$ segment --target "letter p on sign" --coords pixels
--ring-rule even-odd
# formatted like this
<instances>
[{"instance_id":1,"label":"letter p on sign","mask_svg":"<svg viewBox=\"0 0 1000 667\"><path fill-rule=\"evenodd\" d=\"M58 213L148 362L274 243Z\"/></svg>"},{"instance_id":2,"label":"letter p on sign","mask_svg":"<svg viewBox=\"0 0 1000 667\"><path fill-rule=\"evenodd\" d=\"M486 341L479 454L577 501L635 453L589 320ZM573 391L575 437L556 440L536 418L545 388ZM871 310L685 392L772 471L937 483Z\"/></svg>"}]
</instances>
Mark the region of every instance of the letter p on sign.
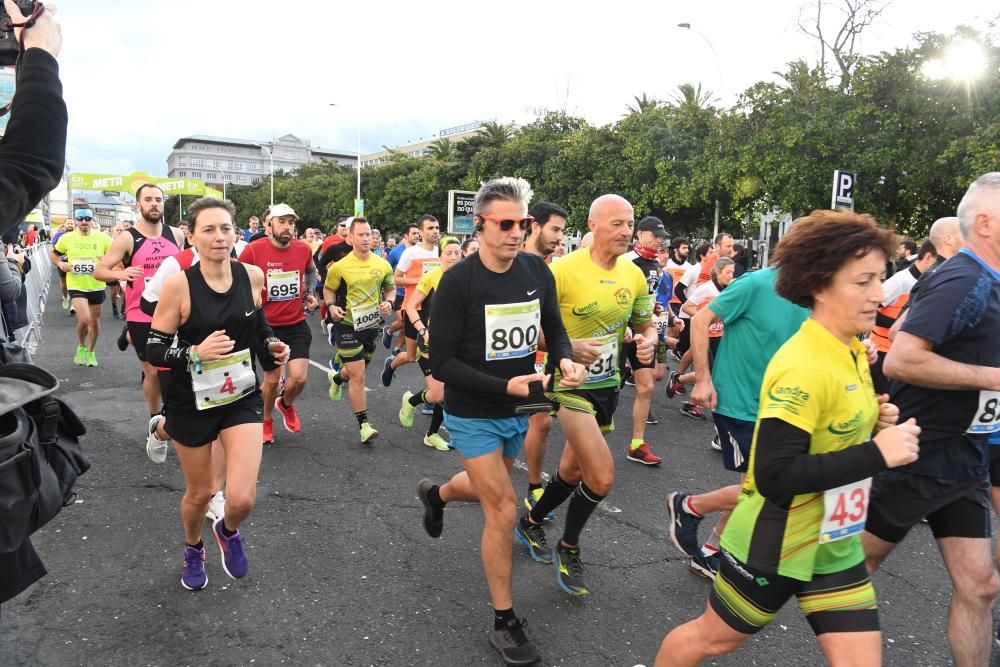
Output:
<instances>
[{"instance_id":1,"label":"letter p on sign","mask_svg":"<svg viewBox=\"0 0 1000 667\"><path fill-rule=\"evenodd\" d=\"M840 170L835 170L834 175L832 193L831 209L840 209L845 208L850 210L854 210L854 199L853 195L856 178L856 174L852 172Z\"/></svg>"}]
</instances>

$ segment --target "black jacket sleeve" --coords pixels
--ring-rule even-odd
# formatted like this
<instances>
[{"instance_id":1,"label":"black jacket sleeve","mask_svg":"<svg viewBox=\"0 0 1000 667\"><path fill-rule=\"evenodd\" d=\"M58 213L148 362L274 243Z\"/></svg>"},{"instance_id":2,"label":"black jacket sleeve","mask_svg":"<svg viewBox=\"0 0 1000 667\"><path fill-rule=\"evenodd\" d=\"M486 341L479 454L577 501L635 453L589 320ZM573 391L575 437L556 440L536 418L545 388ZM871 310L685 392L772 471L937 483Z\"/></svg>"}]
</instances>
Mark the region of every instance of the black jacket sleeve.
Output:
<instances>
[{"instance_id":1,"label":"black jacket sleeve","mask_svg":"<svg viewBox=\"0 0 1000 667\"><path fill-rule=\"evenodd\" d=\"M507 395L507 380L484 372L460 360L457 355L463 334L465 315L462 305L462 291L465 287L446 273L442 278L435 292L430 323L430 362L434 378L454 388L465 389L474 392L503 396Z\"/></svg>"},{"instance_id":2,"label":"black jacket sleeve","mask_svg":"<svg viewBox=\"0 0 1000 667\"><path fill-rule=\"evenodd\" d=\"M6 132L0 143L0 234L19 223L45 195L58 185L64 168L68 117L58 73L58 63L52 55L40 48L30 48L22 56L21 67Z\"/></svg>"},{"instance_id":3,"label":"black jacket sleeve","mask_svg":"<svg viewBox=\"0 0 1000 667\"><path fill-rule=\"evenodd\" d=\"M786 504L794 495L819 492L864 479L888 468L874 441L870 441L827 454L809 454L810 434L778 418L766 418L761 421L758 430L753 473L760 492L774 503L781 505Z\"/></svg>"},{"instance_id":4,"label":"black jacket sleeve","mask_svg":"<svg viewBox=\"0 0 1000 667\"><path fill-rule=\"evenodd\" d=\"M572 346L561 317L555 280L551 271L546 266L542 273L545 283L545 298L541 306L541 324L545 339L546 347L553 367L558 368L562 359L573 359Z\"/></svg>"}]
</instances>

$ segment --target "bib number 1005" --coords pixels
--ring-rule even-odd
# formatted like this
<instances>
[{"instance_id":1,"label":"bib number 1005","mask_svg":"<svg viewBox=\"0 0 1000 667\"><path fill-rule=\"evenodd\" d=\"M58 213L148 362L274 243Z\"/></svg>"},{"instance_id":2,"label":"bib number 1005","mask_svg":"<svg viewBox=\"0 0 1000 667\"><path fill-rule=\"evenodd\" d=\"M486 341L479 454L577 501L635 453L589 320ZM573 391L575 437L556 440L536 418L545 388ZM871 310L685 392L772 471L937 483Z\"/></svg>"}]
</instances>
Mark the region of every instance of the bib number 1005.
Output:
<instances>
[{"instance_id":1,"label":"bib number 1005","mask_svg":"<svg viewBox=\"0 0 1000 667\"><path fill-rule=\"evenodd\" d=\"M485 310L485 360L491 361L529 356L537 350L538 345L540 321L540 309L539 302L537 299L530 302L498 305L486 305Z\"/></svg>"}]
</instances>

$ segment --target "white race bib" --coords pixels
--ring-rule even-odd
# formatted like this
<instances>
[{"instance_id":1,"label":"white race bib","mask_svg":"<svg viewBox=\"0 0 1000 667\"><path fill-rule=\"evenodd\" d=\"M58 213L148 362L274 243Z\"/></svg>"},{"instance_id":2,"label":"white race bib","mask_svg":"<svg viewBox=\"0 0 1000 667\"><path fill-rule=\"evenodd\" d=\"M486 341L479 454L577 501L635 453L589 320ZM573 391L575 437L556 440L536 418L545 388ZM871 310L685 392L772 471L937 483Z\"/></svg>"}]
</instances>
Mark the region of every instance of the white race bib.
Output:
<instances>
[{"instance_id":1,"label":"white race bib","mask_svg":"<svg viewBox=\"0 0 1000 667\"><path fill-rule=\"evenodd\" d=\"M616 334L593 339L601 345L598 358L587 367L587 374L584 384L589 384L604 381L614 376L618 369L618 340Z\"/></svg>"},{"instance_id":2,"label":"white race bib","mask_svg":"<svg viewBox=\"0 0 1000 667\"><path fill-rule=\"evenodd\" d=\"M824 494L824 515L818 539L823 544L843 539L861 532L865 526L870 497L871 477L853 483L827 490Z\"/></svg>"},{"instance_id":3,"label":"white race bib","mask_svg":"<svg viewBox=\"0 0 1000 667\"><path fill-rule=\"evenodd\" d=\"M92 275L96 272L97 258L81 258L74 258L70 264L70 270L73 274L80 275Z\"/></svg>"},{"instance_id":4,"label":"white race bib","mask_svg":"<svg viewBox=\"0 0 1000 667\"><path fill-rule=\"evenodd\" d=\"M540 308L539 299L528 302L485 306L485 360L490 361L524 357L534 354L538 346L540 323Z\"/></svg>"},{"instance_id":5,"label":"white race bib","mask_svg":"<svg viewBox=\"0 0 1000 667\"><path fill-rule=\"evenodd\" d=\"M988 434L1000 431L1000 391L990 391L984 390L979 392L979 403L972 421L967 430L971 434Z\"/></svg>"},{"instance_id":6,"label":"white race bib","mask_svg":"<svg viewBox=\"0 0 1000 667\"><path fill-rule=\"evenodd\" d=\"M425 275L431 271L440 267L442 262L438 261L426 260L422 265L422 275Z\"/></svg>"},{"instance_id":7,"label":"white race bib","mask_svg":"<svg viewBox=\"0 0 1000 667\"><path fill-rule=\"evenodd\" d=\"M358 308L352 308L353 327L355 331L362 331L373 327L377 325L381 322L381 315L379 311L379 304Z\"/></svg>"},{"instance_id":8,"label":"white race bib","mask_svg":"<svg viewBox=\"0 0 1000 667\"><path fill-rule=\"evenodd\" d=\"M189 367L197 410L204 410L222 406L236 401L253 391L256 385L256 380L249 349L231 354L221 360L203 361L196 365L192 363Z\"/></svg>"},{"instance_id":9,"label":"white race bib","mask_svg":"<svg viewBox=\"0 0 1000 667\"><path fill-rule=\"evenodd\" d=\"M268 301L276 302L297 300L301 298L300 287L300 272L296 270L294 271L276 272L268 273L266 277L267 293Z\"/></svg>"}]
</instances>

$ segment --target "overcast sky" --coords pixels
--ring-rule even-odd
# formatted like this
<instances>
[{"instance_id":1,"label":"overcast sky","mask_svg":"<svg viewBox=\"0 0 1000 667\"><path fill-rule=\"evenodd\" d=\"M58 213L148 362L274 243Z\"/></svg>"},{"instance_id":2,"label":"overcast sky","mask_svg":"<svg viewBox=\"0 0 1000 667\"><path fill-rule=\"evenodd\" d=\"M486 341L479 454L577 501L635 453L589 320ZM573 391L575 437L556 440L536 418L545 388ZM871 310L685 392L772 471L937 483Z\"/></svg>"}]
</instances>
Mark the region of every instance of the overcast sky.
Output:
<instances>
[{"instance_id":1,"label":"overcast sky","mask_svg":"<svg viewBox=\"0 0 1000 667\"><path fill-rule=\"evenodd\" d=\"M801 8L813 6L803 0L666 2L620 0L612 3L548 0L489 3L436 0L413 2L303 0L270 4L254 0L174 0L167 2L108 0L62 0L57 3L65 41L60 63L70 115L68 162L73 172L128 173L136 169L165 176L166 158L177 139L196 133L262 140L289 133L312 140L313 146L356 150L356 129L360 123L363 153L431 137L442 129L481 119L529 122L538 108L564 109L597 124L620 118L635 94L669 99L681 82L700 82L729 103L742 90L798 57L817 58L816 44L796 28ZM917 31L951 32L961 22L984 29L993 5L981 0L895 0L877 24L864 33L863 51L874 52L907 46ZM675 26L686 21L712 41L719 60L700 36Z\"/></svg>"}]
</instances>

